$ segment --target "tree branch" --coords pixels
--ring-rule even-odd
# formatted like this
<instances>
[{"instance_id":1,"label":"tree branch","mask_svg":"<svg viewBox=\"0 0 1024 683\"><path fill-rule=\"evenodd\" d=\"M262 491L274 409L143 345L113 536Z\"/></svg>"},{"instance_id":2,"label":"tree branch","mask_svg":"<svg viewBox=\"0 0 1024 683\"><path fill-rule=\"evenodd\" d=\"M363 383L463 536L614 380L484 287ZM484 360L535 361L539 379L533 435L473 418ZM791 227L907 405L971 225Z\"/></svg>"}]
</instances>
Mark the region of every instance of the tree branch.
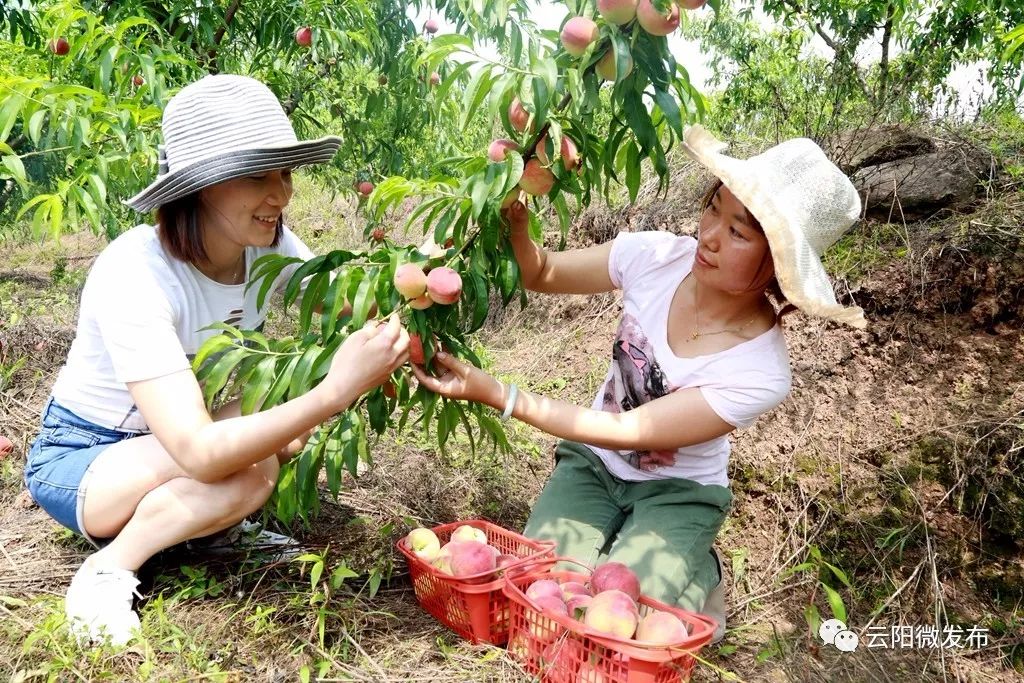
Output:
<instances>
[{"instance_id":1,"label":"tree branch","mask_svg":"<svg viewBox=\"0 0 1024 683\"><path fill-rule=\"evenodd\" d=\"M219 72L219 68L217 62L218 49L241 4L241 0L232 0L225 12L223 22L218 28L214 36L214 46L207 51L207 58L208 70L211 74L215 74Z\"/></svg>"},{"instance_id":2,"label":"tree branch","mask_svg":"<svg viewBox=\"0 0 1024 683\"><path fill-rule=\"evenodd\" d=\"M895 7L893 2L889 2L887 6L886 19L883 27L882 46L882 52L879 66L880 74L880 78L877 101L882 104L886 101L889 76L889 49L895 11Z\"/></svg>"}]
</instances>

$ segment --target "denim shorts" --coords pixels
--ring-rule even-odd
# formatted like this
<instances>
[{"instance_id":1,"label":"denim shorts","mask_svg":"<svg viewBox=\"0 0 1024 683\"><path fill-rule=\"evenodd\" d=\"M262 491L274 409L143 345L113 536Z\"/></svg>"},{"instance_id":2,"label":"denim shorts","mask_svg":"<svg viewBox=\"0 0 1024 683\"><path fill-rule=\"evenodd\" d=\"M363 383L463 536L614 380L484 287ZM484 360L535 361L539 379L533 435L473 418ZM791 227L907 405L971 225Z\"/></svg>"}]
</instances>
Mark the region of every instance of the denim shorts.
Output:
<instances>
[{"instance_id":1,"label":"denim shorts","mask_svg":"<svg viewBox=\"0 0 1024 683\"><path fill-rule=\"evenodd\" d=\"M29 449L24 476L26 486L34 501L60 524L81 535L95 545L100 545L85 532L83 521L84 503L91 466L102 451L112 444L146 433L134 430L117 430L101 426L84 419L62 406L51 397L43 409L41 430Z\"/></svg>"}]
</instances>

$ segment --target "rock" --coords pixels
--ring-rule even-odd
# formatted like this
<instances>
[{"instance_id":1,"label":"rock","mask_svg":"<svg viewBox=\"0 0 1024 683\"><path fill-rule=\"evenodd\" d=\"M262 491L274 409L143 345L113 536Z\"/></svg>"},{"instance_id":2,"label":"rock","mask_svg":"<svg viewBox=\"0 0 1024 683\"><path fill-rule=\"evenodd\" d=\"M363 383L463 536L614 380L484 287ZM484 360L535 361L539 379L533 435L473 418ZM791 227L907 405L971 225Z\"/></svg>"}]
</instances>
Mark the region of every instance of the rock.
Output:
<instances>
[{"instance_id":1,"label":"rock","mask_svg":"<svg viewBox=\"0 0 1024 683\"><path fill-rule=\"evenodd\" d=\"M894 220L921 218L943 207L964 202L973 197L979 180L987 176L990 163L989 156L975 148L964 146L951 148L861 168L850 178L861 194L866 213L886 219L890 217Z\"/></svg>"},{"instance_id":2,"label":"rock","mask_svg":"<svg viewBox=\"0 0 1024 683\"><path fill-rule=\"evenodd\" d=\"M935 151L936 147L932 140L896 125L888 125L875 128L863 128L843 133L829 148L829 157L848 174L862 168Z\"/></svg>"}]
</instances>

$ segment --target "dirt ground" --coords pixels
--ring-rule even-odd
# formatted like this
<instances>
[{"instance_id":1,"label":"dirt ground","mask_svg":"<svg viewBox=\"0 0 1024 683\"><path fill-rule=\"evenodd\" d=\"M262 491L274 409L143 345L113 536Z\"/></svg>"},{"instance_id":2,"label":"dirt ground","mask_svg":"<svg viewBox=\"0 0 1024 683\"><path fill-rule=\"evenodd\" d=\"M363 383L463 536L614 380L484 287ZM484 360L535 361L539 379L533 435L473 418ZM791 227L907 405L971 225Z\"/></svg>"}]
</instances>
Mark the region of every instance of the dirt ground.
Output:
<instances>
[{"instance_id":1,"label":"dirt ground","mask_svg":"<svg viewBox=\"0 0 1024 683\"><path fill-rule=\"evenodd\" d=\"M725 671L747 681L1014 681L1024 678L1024 533L1021 518L1024 435L1024 231L1024 185L1009 178L997 196L961 212L900 226L864 225L839 246L840 291L863 307L871 327L857 332L794 315L785 321L794 377L793 393L781 406L736 437L730 471L736 503L718 543L727 564L729 631L723 644L703 651L694 681L725 680ZM295 534L332 569L344 563L355 575L327 594L310 586L307 563L231 564L168 554L146 565L141 588L147 643L124 654L80 653L58 634L62 592L87 550L30 502L21 486L22 462L44 402L73 337L77 287L102 242L82 235L55 247L7 243L0 268L1 430L15 443L15 453L0 463L0 672L13 680L297 680L306 666L325 680L513 681L530 680L502 649L464 644L417 607L394 541L412 526L480 516L518 530L551 468L554 440L520 424L510 428L513 454L441 457L416 428L383 439L373 447L373 466L357 479L347 478L338 502L324 492L320 517ZM603 376L620 306L617 297L537 297L528 308L495 312L479 339L493 371L529 389L588 405ZM601 241L620 228L687 231L699 186L692 182L666 198L643 197L635 207L584 214L573 231L575 244ZM968 648L866 647L868 630L946 625L986 628L988 643ZM836 594L862 646L850 654L822 644L807 624L810 610L831 618L829 590ZM375 596L367 586L383 576Z\"/></svg>"}]
</instances>

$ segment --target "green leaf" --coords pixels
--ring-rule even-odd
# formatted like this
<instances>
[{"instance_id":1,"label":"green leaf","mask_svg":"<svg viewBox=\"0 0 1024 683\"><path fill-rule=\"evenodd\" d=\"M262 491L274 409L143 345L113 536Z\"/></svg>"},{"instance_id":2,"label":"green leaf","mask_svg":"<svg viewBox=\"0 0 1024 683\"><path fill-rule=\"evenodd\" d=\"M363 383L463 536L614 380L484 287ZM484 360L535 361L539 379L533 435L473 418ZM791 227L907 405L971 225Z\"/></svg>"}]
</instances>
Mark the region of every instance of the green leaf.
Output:
<instances>
[{"instance_id":1,"label":"green leaf","mask_svg":"<svg viewBox=\"0 0 1024 683\"><path fill-rule=\"evenodd\" d=\"M259 410L265 398L268 394L275 379L276 363L276 358L272 356L267 356L260 360L253 373L244 384L242 392L241 411L242 415L250 415Z\"/></svg>"},{"instance_id":2,"label":"green leaf","mask_svg":"<svg viewBox=\"0 0 1024 683\"><path fill-rule=\"evenodd\" d=\"M247 349L239 348L227 352L217 360L203 386L203 396L207 407L211 408L215 397L225 385L230 374L237 364L250 353Z\"/></svg>"},{"instance_id":3,"label":"green leaf","mask_svg":"<svg viewBox=\"0 0 1024 683\"><path fill-rule=\"evenodd\" d=\"M8 155L0 158L3 166L9 170L12 176L19 186L23 187L27 187L27 183L26 172L22 160L17 155Z\"/></svg>"},{"instance_id":4,"label":"green leaf","mask_svg":"<svg viewBox=\"0 0 1024 683\"><path fill-rule=\"evenodd\" d=\"M293 374L302 356L297 354L289 358L281 359L278 363L276 370L276 376L267 395L257 410L261 411L272 407L280 403L288 388Z\"/></svg>"},{"instance_id":5,"label":"green leaf","mask_svg":"<svg viewBox=\"0 0 1024 683\"><path fill-rule=\"evenodd\" d=\"M823 582L819 582L824 590L832 612L834 617L845 623L847 618L846 610L841 597L839 593Z\"/></svg>"},{"instance_id":6,"label":"green leaf","mask_svg":"<svg viewBox=\"0 0 1024 683\"><path fill-rule=\"evenodd\" d=\"M311 277L303 294L300 308L299 325L300 335L309 334L314 308L323 303L325 292L329 284L330 271L316 273Z\"/></svg>"},{"instance_id":7,"label":"green leaf","mask_svg":"<svg viewBox=\"0 0 1024 683\"><path fill-rule=\"evenodd\" d=\"M626 179L626 183L629 193L631 202L635 202L637 197L641 178L641 162L639 150L634 142L631 140L626 143L626 158L625 163Z\"/></svg>"},{"instance_id":8,"label":"green leaf","mask_svg":"<svg viewBox=\"0 0 1024 683\"><path fill-rule=\"evenodd\" d=\"M487 96L490 89L491 79L490 75L491 67L486 66L480 68L473 76L463 95L463 107L460 119L459 128L465 131L477 110Z\"/></svg>"},{"instance_id":9,"label":"green leaf","mask_svg":"<svg viewBox=\"0 0 1024 683\"><path fill-rule=\"evenodd\" d=\"M287 308L296 299L303 284L303 280L308 276L319 271L324 265L327 260L327 255L319 255L307 261L296 270L289 279L285 289L284 298L284 306Z\"/></svg>"},{"instance_id":10,"label":"green leaf","mask_svg":"<svg viewBox=\"0 0 1024 683\"><path fill-rule=\"evenodd\" d=\"M659 89L655 89L655 100L660 110L661 110L672 129L681 138L683 134L682 120L677 101L669 92Z\"/></svg>"},{"instance_id":11,"label":"green leaf","mask_svg":"<svg viewBox=\"0 0 1024 683\"><path fill-rule=\"evenodd\" d=\"M313 366L324 350L321 346L313 345L305 349L293 372L288 392L289 398L295 398L304 394L309 391L311 382L311 371Z\"/></svg>"},{"instance_id":12,"label":"green leaf","mask_svg":"<svg viewBox=\"0 0 1024 683\"><path fill-rule=\"evenodd\" d=\"M370 272L366 274L359 283L353 298L352 326L357 329L362 327L368 318L370 309L375 300L372 294L380 271L376 268L372 268Z\"/></svg>"}]
</instances>

